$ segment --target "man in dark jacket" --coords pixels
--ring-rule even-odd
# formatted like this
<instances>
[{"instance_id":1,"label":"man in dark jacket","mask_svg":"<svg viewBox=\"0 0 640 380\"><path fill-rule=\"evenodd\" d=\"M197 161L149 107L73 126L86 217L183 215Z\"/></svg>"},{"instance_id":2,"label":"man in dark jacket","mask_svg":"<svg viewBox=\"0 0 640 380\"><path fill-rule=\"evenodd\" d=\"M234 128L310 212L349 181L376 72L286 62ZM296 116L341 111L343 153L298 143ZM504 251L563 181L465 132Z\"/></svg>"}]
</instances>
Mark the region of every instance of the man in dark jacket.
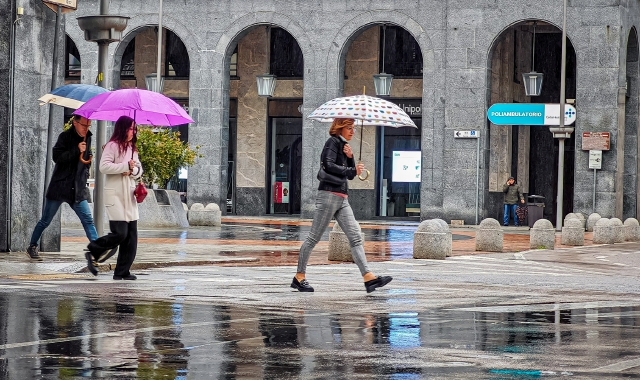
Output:
<instances>
[{"instance_id":1,"label":"man in dark jacket","mask_svg":"<svg viewBox=\"0 0 640 380\"><path fill-rule=\"evenodd\" d=\"M88 203L89 195L89 190L86 185L89 174L91 156L90 151L92 134L89 130L91 121L83 117L75 115L72 122L73 127L61 133L52 150L52 157L55 164L52 176L46 194L46 198L43 213L33 232L27 252L30 259L37 261L43 261L38 252L38 246L42 233L48 226L63 202L68 203L78 216L89 240L92 241L98 238L97 233Z\"/></svg>"},{"instance_id":2,"label":"man in dark jacket","mask_svg":"<svg viewBox=\"0 0 640 380\"><path fill-rule=\"evenodd\" d=\"M519 200L523 205L525 203L523 193L518 185L515 181L514 177L509 177L509 178L503 187L504 199L504 208L503 225L508 227L510 218L510 212L513 216L515 226L519 226L519 221L516 215L516 207Z\"/></svg>"}]
</instances>

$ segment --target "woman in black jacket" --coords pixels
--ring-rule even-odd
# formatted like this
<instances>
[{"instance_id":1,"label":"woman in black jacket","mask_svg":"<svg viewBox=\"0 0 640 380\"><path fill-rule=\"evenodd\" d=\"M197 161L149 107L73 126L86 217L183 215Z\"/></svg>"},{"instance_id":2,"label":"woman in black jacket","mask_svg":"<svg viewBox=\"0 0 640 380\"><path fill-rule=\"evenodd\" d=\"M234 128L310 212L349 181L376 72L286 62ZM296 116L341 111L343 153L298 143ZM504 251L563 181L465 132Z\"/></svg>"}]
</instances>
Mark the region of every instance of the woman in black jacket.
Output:
<instances>
[{"instance_id":1,"label":"woman in black jacket","mask_svg":"<svg viewBox=\"0 0 640 380\"><path fill-rule=\"evenodd\" d=\"M330 138L326 141L321 156L321 171L318 177L320 181L316 201L316 209L310 233L301 247L299 254L297 272L290 286L302 292L314 292L306 279L306 268L311 252L329 225L330 220L334 217L348 238L350 243L352 256L363 277L365 288L368 293L387 284L393 279L389 276L375 276L368 268L359 226L348 202L348 186L347 179L353 179L356 175L360 175L364 169L364 165L360 163L356 165L351 148L348 143L352 138L355 132L354 119L342 119L336 118L329 129Z\"/></svg>"}]
</instances>

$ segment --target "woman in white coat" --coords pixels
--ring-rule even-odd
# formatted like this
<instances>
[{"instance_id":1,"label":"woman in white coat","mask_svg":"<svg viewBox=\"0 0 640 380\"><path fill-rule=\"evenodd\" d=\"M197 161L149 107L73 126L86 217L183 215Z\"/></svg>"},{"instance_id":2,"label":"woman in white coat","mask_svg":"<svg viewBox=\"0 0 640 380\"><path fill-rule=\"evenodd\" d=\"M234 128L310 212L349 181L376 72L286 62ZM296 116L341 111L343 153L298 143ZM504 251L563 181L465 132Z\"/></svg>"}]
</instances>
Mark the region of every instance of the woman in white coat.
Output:
<instances>
[{"instance_id":1,"label":"woman in white coat","mask_svg":"<svg viewBox=\"0 0 640 380\"><path fill-rule=\"evenodd\" d=\"M116 252L116 248L120 247L113 276L113 280L135 280L136 276L129 272L135 258L137 249L137 221L139 217L137 203L134 194L137 179L141 177L143 171L139 160L136 146L137 136L137 128L134 120L126 116L122 116L116 122L112 136L104 148L100 162L99 171L105 174L104 201L109 221L110 233L90 243L86 255L88 268L94 275L98 273L93 261L103 262Z\"/></svg>"}]
</instances>

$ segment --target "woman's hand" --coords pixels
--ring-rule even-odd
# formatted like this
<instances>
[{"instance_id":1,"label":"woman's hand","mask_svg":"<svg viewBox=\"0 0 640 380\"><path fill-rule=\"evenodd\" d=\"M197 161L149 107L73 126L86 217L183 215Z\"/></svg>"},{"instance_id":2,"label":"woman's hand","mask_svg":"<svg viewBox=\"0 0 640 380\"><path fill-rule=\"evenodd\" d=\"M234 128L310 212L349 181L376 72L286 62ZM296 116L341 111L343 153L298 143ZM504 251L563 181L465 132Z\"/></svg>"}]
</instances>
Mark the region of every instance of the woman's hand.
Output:
<instances>
[{"instance_id":1,"label":"woman's hand","mask_svg":"<svg viewBox=\"0 0 640 380\"><path fill-rule=\"evenodd\" d=\"M124 172L123 171L122 176L128 176L132 175L132 170L128 170L130 171Z\"/></svg>"},{"instance_id":2,"label":"woman's hand","mask_svg":"<svg viewBox=\"0 0 640 380\"><path fill-rule=\"evenodd\" d=\"M136 167L136 162L134 160L130 160L128 164L129 164L129 169L132 170Z\"/></svg>"},{"instance_id":3,"label":"woman's hand","mask_svg":"<svg viewBox=\"0 0 640 380\"><path fill-rule=\"evenodd\" d=\"M360 176L360 175L364 170L365 165L362 163L358 163L356 166L356 171L358 176Z\"/></svg>"},{"instance_id":4,"label":"woman's hand","mask_svg":"<svg viewBox=\"0 0 640 380\"><path fill-rule=\"evenodd\" d=\"M349 158L353 158L353 153L351 148L349 144L345 144L343 150L343 151L347 156Z\"/></svg>"}]
</instances>

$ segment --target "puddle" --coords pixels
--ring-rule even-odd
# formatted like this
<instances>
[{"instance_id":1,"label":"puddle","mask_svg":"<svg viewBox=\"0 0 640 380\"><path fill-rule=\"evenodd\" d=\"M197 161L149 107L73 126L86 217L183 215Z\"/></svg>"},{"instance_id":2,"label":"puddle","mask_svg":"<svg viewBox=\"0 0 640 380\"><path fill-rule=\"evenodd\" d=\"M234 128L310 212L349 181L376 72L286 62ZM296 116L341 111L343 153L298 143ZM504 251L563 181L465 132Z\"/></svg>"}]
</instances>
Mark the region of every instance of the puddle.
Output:
<instances>
[{"instance_id":1,"label":"puddle","mask_svg":"<svg viewBox=\"0 0 640 380\"><path fill-rule=\"evenodd\" d=\"M410 303L402 304L406 312L346 314L331 312L254 308L171 302L57 296L53 294L0 293L0 378L14 379L147 378L346 378L360 376L395 379L451 378L498 379L533 379L543 377L592 376L607 378L640 376L640 346L640 306L635 305L582 308L553 309L553 305L538 305L541 310L503 312L447 309L418 313L410 310ZM410 300L411 292L398 290L388 297Z\"/></svg>"}]
</instances>

